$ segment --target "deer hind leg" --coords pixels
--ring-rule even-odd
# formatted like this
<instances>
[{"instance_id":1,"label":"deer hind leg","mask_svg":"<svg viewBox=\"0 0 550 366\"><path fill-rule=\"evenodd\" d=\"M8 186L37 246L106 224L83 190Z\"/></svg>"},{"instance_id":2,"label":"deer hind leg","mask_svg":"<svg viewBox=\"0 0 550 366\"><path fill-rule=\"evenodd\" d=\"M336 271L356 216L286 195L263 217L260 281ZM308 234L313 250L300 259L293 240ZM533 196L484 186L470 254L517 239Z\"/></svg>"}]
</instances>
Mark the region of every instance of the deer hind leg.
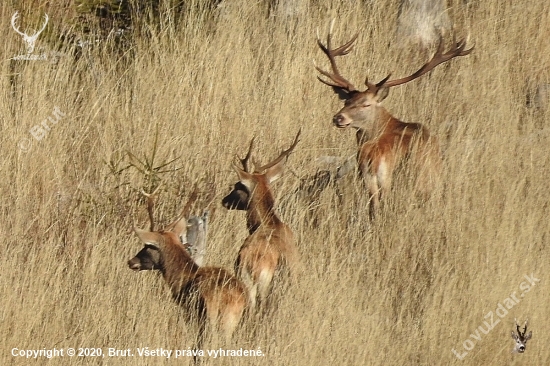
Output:
<instances>
[{"instance_id":1,"label":"deer hind leg","mask_svg":"<svg viewBox=\"0 0 550 366\"><path fill-rule=\"evenodd\" d=\"M249 303L250 309L255 309L257 305L258 288L258 284L253 278L250 272L246 269L242 269L238 268L236 272L248 291L249 299Z\"/></svg>"},{"instance_id":2,"label":"deer hind leg","mask_svg":"<svg viewBox=\"0 0 550 366\"><path fill-rule=\"evenodd\" d=\"M234 293L228 294L228 302L225 306L221 315L221 327L224 333L226 341L228 341L231 339L232 335L239 324L242 318L246 308L248 301L247 295L239 290L237 289L232 289L230 290Z\"/></svg>"},{"instance_id":3,"label":"deer hind leg","mask_svg":"<svg viewBox=\"0 0 550 366\"><path fill-rule=\"evenodd\" d=\"M211 315L206 303L205 299L201 298L192 300L194 303L192 307L195 306L198 311L194 314L188 314L189 318L188 321L196 321L198 328L197 336L195 342L194 346L195 350L203 349L204 344L206 340L208 332L207 330L208 324L207 324ZM198 355L193 356L194 364L197 365L201 363Z\"/></svg>"},{"instance_id":4,"label":"deer hind leg","mask_svg":"<svg viewBox=\"0 0 550 366\"><path fill-rule=\"evenodd\" d=\"M266 301L270 291L271 283L273 279L274 269L270 268L263 268L260 273L258 277L257 282L260 300L261 306L266 307Z\"/></svg>"}]
</instances>

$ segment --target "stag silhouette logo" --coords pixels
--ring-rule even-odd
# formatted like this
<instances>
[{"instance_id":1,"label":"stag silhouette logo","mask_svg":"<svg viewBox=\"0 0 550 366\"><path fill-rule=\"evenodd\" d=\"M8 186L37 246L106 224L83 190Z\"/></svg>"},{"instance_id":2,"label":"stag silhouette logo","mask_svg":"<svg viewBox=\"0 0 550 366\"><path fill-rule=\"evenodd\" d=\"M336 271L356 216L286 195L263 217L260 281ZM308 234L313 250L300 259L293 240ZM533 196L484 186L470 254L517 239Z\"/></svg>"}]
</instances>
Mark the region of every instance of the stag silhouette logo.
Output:
<instances>
[{"instance_id":1,"label":"stag silhouette logo","mask_svg":"<svg viewBox=\"0 0 550 366\"><path fill-rule=\"evenodd\" d=\"M27 51L27 55L32 54L34 50L36 41L39 35L43 32L46 27L48 23L49 18L47 14L45 14L45 20L43 25L41 29L32 35L28 35L28 34L19 30L16 24L16 22L19 16L18 12L15 12L11 19L11 24L13 28L18 34L22 36L26 44Z\"/></svg>"}]
</instances>

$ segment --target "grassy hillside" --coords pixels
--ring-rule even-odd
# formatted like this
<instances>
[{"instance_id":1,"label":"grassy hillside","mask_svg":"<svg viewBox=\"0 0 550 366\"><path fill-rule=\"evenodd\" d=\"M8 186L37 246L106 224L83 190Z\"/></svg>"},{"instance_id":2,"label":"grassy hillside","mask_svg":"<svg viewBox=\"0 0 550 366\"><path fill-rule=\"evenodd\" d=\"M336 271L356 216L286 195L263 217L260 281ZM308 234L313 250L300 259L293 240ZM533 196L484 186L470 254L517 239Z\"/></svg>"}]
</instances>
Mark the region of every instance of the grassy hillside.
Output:
<instances>
[{"instance_id":1,"label":"grassy hillside","mask_svg":"<svg viewBox=\"0 0 550 366\"><path fill-rule=\"evenodd\" d=\"M544 365L550 357L549 342L549 206L550 140L549 113L542 107L526 107L526 97L550 79L549 5L535 0L514 4L497 1L466 2L454 0L450 9L458 37L467 36L475 52L436 69L430 75L393 90L383 104L399 119L424 123L440 139L445 156L442 183L425 205L415 199L406 176L397 177L381 215L373 222L369 221L366 192L354 175L323 192L316 203L296 192L302 179L326 167L317 160L324 156L349 157L357 150L353 131L333 128L331 118L342 105L330 89L317 81L313 61L327 68L327 62L314 41L317 28L322 35L331 19L336 18L334 42L343 42L361 29L354 51L339 62L342 73L359 86L367 75L377 81L392 72L397 78L412 72L425 60L418 50L406 48L396 36L398 1L313 2L305 14L297 18L269 17L265 3L239 0L214 12L197 0L178 21L171 21L171 9L160 8L160 20L136 22L124 43L109 35L79 51L71 37L59 38L61 32L79 34L78 11L67 1L37 6L28 1L2 3L0 22L3 32L0 108L1 128L0 232L3 236L0 312L4 336L0 340L0 363L28 365L31 361L12 356L12 349L101 348L132 349L133 357L105 357L106 364L165 364L163 357L138 357L136 347L188 350L196 330L184 323L159 273L133 273L125 263L142 247L131 226L148 227L145 203L139 192L162 184L156 215L160 226L175 218L196 185L200 194L193 211L212 210L207 263L230 268L247 233L244 213L225 210L220 203L237 179L231 165L235 154L245 154L250 138L257 136L256 156L264 163L288 146L301 126L302 139L286 165L285 175L274 186L281 218L295 230L304 267L299 280L283 293L274 313L262 322L241 328L230 345L211 340L204 349L261 349L264 357L203 357L204 365ZM15 62L8 59L25 52L23 40L11 29L10 18L17 9L21 26L38 27L43 12L50 13L50 24L37 43L36 54L53 50L63 53L57 63L39 61ZM533 336L524 355L512 354L514 321L529 318ZM96 357L57 357L51 364L98 364ZM511 295L520 301L509 309L496 311ZM541 279L525 292L526 275ZM486 335L478 329L492 323L498 322ZM191 364L191 358L174 360L170 363Z\"/></svg>"}]
</instances>

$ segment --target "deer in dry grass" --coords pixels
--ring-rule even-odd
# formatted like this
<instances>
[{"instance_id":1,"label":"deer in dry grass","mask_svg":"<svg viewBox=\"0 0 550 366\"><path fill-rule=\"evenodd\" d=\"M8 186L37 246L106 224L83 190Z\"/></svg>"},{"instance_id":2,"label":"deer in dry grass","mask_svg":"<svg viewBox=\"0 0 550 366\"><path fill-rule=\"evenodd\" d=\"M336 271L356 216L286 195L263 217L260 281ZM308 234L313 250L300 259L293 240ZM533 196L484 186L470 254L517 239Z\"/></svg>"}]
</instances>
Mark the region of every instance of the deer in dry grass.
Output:
<instances>
[{"instance_id":1,"label":"deer in dry grass","mask_svg":"<svg viewBox=\"0 0 550 366\"><path fill-rule=\"evenodd\" d=\"M333 116L333 124L339 128L355 127L359 150L357 156L359 171L363 178L370 195L371 216L378 210L381 198L389 192L393 174L397 166L408 156L412 164L412 171L417 174L416 191L426 197L432 190L441 169L441 155L437 138L431 135L426 127L418 123L406 123L392 116L381 104L388 95L390 88L407 83L427 73L439 65L456 57L468 55L474 48L465 49L466 44L464 40L455 43L451 49L445 52L441 35L438 48L433 57L419 69L410 75L399 79L390 80L390 75L377 83L373 83L366 79L365 83L367 90L359 91L355 86L341 75L336 64L336 57L346 55L351 51L359 33L355 34L350 41L334 49L331 44L332 22L328 34L325 46L317 36L317 44L330 61L332 72L327 72L316 66L317 70L329 80L318 76L319 80L332 88L339 98L345 101L344 107Z\"/></svg>"},{"instance_id":2,"label":"deer in dry grass","mask_svg":"<svg viewBox=\"0 0 550 366\"><path fill-rule=\"evenodd\" d=\"M249 150L245 158L239 160L243 166L233 165L239 179L232 190L222 201L223 206L230 210L246 210L247 227L250 235L246 238L238 254L235 266L238 275L248 287L252 307L264 304L269 294L273 278L278 270L286 267L293 273L299 260L299 255L295 245L294 235L289 226L282 222L275 212L275 201L270 185L282 175L284 163L299 142L300 130L292 145L275 159L263 166L256 166L252 172L249 162L253 147L254 139L250 142Z\"/></svg>"},{"instance_id":3,"label":"deer in dry grass","mask_svg":"<svg viewBox=\"0 0 550 366\"><path fill-rule=\"evenodd\" d=\"M228 271L219 267L200 267L193 259L189 252L190 246L182 244L182 239L187 237L188 220L183 213L180 218L163 230L155 231L149 231L133 228L137 235L144 244L144 248L128 261L129 268L135 271L152 270L157 270L161 272L171 291L174 300L186 310L186 316L188 320L198 322L199 333L198 344L199 347L208 323L216 330L221 330L228 340L239 323L248 304L248 292L244 284ZM148 208L150 220L153 215L153 197L148 196ZM151 219L151 230L155 227Z\"/></svg>"},{"instance_id":4,"label":"deer in dry grass","mask_svg":"<svg viewBox=\"0 0 550 366\"><path fill-rule=\"evenodd\" d=\"M526 344L528 340L530 340L532 336L532 332L530 330L528 334L526 334L527 331L528 321L526 320L524 325L523 332L521 332L520 327L517 323L517 320L515 320L517 335L513 330L511 333L512 337L515 341L515 346L513 350L512 349L512 353L524 353L526 348Z\"/></svg>"}]
</instances>

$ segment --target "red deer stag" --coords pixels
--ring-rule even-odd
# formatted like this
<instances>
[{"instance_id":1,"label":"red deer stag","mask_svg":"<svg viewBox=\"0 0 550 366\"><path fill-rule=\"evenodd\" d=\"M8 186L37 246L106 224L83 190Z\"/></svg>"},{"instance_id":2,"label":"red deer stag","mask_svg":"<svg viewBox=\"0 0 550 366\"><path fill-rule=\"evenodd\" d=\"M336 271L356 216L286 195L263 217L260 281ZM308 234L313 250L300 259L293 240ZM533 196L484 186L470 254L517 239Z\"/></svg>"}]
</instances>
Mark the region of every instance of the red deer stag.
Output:
<instances>
[{"instance_id":1,"label":"red deer stag","mask_svg":"<svg viewBox=\"0 0 550 366\"><path fill-rule=\"evenodd\" d=\"M275 201L270 185L282 175L285 162L298 143L301 131L299 131L292 145L275 159L268 164L255 168L252 173L249 165L254 139L250 143L249 150L245 158L241 160L242 168L234 164L239 180L234 186L233 190L222 200L223 206L230 210L246 210L247 226L250 235L246 238L239 252L235 265L237 273L249 289L251 307L255 307L257 303L263 305L270 291L272 281L276 271L286 266L293 273L298 262L299 255L295 246L294 236L292 230L280 220L275 211Z\"/></svg>"},{"instance_id":2,"label":"red deer stag","mask_svg":"<svg viewBox=\"0 0 550 366\"><path fill-rule=\"evenodd\" d=\"M229 339L240 321L248 303L248 293L245 285L227 270L219 267L200 267L192 258L189 252L189 246L182 245L181 238L185 238L188 225L188 221L185 216L168 226L169 230L149 231L134 228L136 233L145 246L136 256L128 261L128 265L133 271L152 270L159 270L169 286L175 301L185 308L187 318L198 322L199 332L198 347L202 339L206 328L207 321L216 329L220 329L224 332L226 339ZM152 214L152 200L148 196L148 205L150 218Z\"/></svg>"},{"instance_id":3,"label":"red deer stag","mask_svg":"<svg viewBox=\"0 0 550 366\"><path fill-rule=\"evenodd\" d=\"M426 127L418 123L407 123L399 120L390 114L380 103L388 96L389 88L407 83L427 73L439 65L456 57L468 55L474 48L465 49L465 40L455 43L449 51L445 52L442 37L440 36L438 48L431 60L409 76L398 79L390 80L390 75L377 83L365 80L366 90L360 91L341 75L336 64L336 57L348 54L352 49L358 33L353 36L351 40L337 48L331 48L332 23L328 33L326 47L317 36L317 44L330 61L332 72L327 72L316 66L317 70L330 80L318 76L319 80L332 88L346 104L333 118L334 125L339 128L354 127L357 131L357 141L360 147L357 156L359 169L371 197L370 206L372 216L378 209L381 200L390 190L393 172L405 157L409 158L414 171L417 175L415 190L425 196L432 190L441 168L441 155L437 138L431 135Z\"/></svg>"}]
</instances>

